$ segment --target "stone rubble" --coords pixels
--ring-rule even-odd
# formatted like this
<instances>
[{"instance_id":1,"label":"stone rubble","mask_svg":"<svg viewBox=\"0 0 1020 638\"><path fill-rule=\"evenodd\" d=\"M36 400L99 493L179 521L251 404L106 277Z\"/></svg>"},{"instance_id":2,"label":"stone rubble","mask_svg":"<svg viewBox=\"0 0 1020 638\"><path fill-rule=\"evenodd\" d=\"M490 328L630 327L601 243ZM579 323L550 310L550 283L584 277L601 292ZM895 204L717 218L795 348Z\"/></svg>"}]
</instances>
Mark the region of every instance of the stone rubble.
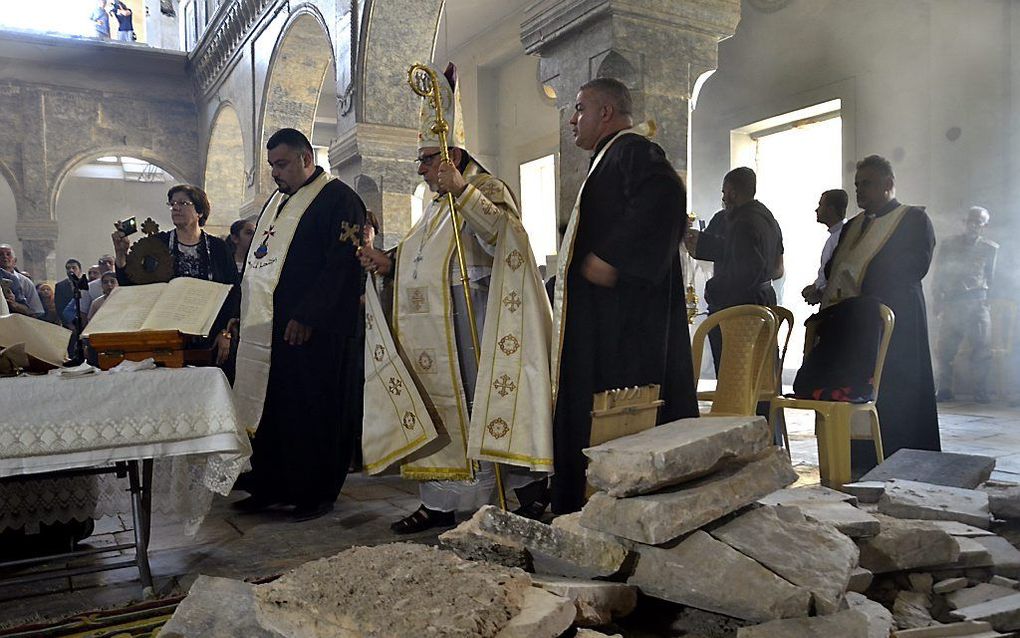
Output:
<instances>
[{"instance_id":1,"label":"stone rubble","mask_svg":"<svg viewBox=\"0 0 1020 638\"><path fill-rule=\"evenodd\" d=\"M929 484L899 479L891 479L886 484L884 492L878 502L879 512L887 515L904 518L957 521L983 529L989 529L991 521L988 494L983 491Z\"/></svg>"},{"instance_id":2,"label":"stone rubble","mask_svg":"<svg viewBox=\"0 0 1020 638\"><path fill-rule=\"evenodd\" d=\"M627 584L605 581L579 580L547 576L534 576L533 585L572 601L575 607L576 615L575 624L584 627L596 627L609 624L616 619L625 617L633 611L637 605L638 591L636 587Z\"/></svg>"}]
</instances>

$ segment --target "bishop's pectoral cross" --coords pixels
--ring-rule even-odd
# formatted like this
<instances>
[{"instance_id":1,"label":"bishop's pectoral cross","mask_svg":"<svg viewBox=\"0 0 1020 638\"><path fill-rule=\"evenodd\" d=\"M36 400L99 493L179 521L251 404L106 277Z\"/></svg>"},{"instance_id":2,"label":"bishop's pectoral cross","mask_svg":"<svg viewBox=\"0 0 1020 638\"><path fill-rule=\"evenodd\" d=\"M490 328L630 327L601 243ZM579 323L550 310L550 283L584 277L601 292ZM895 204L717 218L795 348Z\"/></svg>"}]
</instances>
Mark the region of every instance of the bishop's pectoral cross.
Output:
<instances>
[{"instance_id":1,"label":"bishop's pectoral cross","mask_svg":"<svg viewBox=\"0 0 1020 638\"><path fill-rule=\"evenodd\" d=\"M420 250L417 255L414 257L413 261L415 265L412 274L412 278L416 280L418 276L418 267L424 258Z\"/></svg>"}]
</instances>

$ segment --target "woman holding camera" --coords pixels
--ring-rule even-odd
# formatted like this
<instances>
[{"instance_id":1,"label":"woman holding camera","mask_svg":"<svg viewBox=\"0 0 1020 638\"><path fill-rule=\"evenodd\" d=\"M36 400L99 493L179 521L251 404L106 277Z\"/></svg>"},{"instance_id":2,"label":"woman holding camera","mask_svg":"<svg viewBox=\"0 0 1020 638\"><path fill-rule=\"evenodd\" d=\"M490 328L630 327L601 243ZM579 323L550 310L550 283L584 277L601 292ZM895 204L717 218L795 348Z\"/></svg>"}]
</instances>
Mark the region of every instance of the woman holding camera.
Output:
<instances>
[{"instance_id":1,"label":"woman holding camera","mask_svg":"<svg viewBox=\"0 0 1020 638\"><path fill-rule=\"evenodd\" d=\"M194 343L192 347L209 347L215 343L219 352L229 348L230 333L227 329L227 318L238 315L239 303L238 275L231 252L223 239L206 233L202 229L210 215L210 204L206 193L198 187L186 184L173 186L167 193L167 205L170 209L174 230L160 232L155 236L167 245L172 258L173 278L190 277L234 285L214 325L213 337L207 342ZM115 251L116 272L119 285L128 286L135 284L126 270L127 254L131 243L119 222L112 238ZM223 359L222 355L218 353L217 359Z\"/></svg>"}]
</instances>

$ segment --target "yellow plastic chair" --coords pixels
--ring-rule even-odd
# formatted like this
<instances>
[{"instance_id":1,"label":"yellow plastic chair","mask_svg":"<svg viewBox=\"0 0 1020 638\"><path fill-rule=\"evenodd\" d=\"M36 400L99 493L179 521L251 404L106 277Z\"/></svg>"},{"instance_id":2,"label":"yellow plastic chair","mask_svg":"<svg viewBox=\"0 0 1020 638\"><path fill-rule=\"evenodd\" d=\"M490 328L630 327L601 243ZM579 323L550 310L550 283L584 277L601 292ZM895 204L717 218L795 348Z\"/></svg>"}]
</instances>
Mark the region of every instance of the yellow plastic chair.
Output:
<instances>
[{"instance_id":1,"label":"yellow plastic chair","mask_svg":"<svg viewBox=\"0 0 1020 638\"><path fill-rule=\"evenodd\" d=\"M777 365L771 366L766 365L759 389L758 401L770 403L770 423L774 428L777 422L773 419L778 418L783 442L789 456L790 453L790 444L784 415L781 411L775 418L771 413L771 402L782 394L782 375L786 356L794 324L795 318L792 311L782 306L769 306L770 310L774 313L777 319L777 339L785 324L786 331Z\"/></svg>"},{"instance_id":2,"label":"yellow plastic chair","mask_svg":"<svg viewBox=\"0 0 1020 638\"><path fill-rule=\"evenodd\" d=\"M718 416L755 415L764 367L773 358L776 346L776 317L768 307L754 305L741 305L722 310L707 317L696 330L692 342L692 353L695 383L699 380L704 346L709 331L718 326L722 333L722 352L716 389L711 395L712 405L708 414ZM700 400L706 393L699 393Z\"/></svg>"},{"instance_id":3,"label":"yellow plastic chair","mask_svg":"<svg viewBox=\"0 0 1020 638\"><path fill-rule=\"evenodd\" d=\"M873 376L874 382L873 400L865 403L856 403L777 397L771 402L770 421L774 421L778 413L787 408L813 410L816 414L816 433L821 483L826 487L837 488L851 481L851 465L850 440L873 440L878 462L884 461L880 424L876 406L885 359L895 323L894 312L884 304L879 306L883 326L881 339ZM854 416L859 413L866 413L868 418L868 429L853 427ZM811 350L814 338L814 327L809 324L805 338L805 356Z\"/></svg>"}]
</instances>

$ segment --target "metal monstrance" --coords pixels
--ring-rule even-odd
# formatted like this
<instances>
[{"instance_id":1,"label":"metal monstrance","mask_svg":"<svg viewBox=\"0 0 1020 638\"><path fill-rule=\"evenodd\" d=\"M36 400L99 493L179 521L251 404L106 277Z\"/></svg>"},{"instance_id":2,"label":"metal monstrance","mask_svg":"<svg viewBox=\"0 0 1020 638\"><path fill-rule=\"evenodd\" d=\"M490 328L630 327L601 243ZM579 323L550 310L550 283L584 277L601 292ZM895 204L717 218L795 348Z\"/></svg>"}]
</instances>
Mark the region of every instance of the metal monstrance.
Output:
<instances>
[{"instance_id":1,"label":"metal monstrance","mask_svg":"<svg viewBox=\"0 0 1020 638\"><path fill-rule=\"evenodd\" d=\"M407 80L414 93L428 101L435 115L431 130L439 138L440 162L450 162L450 157L448 142L449 124L445 119L443 112L440 85L436 72L425 64L415 63L408 69ZM454 195L447 191L446 196L452 219L456 251L475 361L477 370L480 354L480 344L470 292L469 279L464 249L460 230L461 226L461 217L456 208ZM506 512L506 505L499 464L494 463L495 474L500 508Z\"/></svg>"}]
</instances>

